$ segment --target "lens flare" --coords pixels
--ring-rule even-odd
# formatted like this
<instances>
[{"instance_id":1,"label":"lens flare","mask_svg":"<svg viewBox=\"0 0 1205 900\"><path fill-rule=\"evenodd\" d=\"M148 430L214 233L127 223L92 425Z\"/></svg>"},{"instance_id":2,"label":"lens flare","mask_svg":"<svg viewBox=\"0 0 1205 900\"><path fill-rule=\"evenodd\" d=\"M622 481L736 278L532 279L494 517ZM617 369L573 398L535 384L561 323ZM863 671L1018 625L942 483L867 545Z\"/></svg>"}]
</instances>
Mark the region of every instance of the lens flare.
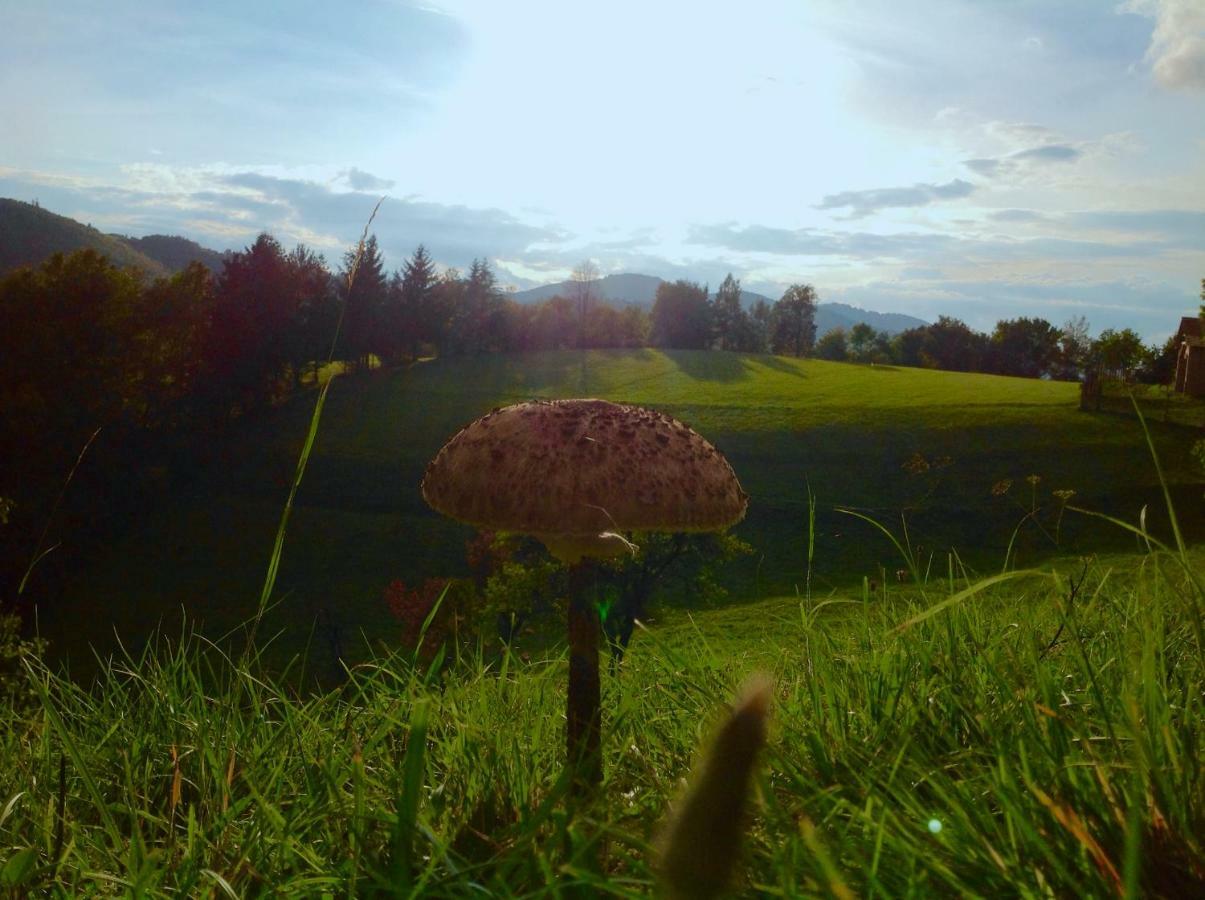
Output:
<instances>
[{"instance_id":1,"label":"lens flare","mask_svg":"<svg viewBox=\"0 0 1205 900\"><path fill-rule=\"evenodd\" d=\"M935 818L931 818L928 822L928 829L931 833L936 834L940 833L943 827L941 822Z\"/></svg>"}]
</instances>

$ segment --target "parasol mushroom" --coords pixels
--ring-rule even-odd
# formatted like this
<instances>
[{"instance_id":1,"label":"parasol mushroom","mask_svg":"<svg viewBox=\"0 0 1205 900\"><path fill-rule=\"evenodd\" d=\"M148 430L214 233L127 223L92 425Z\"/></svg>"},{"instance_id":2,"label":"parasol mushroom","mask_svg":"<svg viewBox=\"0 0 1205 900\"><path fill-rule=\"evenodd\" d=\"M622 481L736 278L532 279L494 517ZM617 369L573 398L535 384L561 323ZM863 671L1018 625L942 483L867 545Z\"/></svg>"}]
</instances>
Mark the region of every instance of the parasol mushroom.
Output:
<instances>
[{"instance_id":1,"label":"parasol mushroom","mask_svg":"<svg viewBox=\"0 0 1205 900\"><path fill-rule=\"evenodd\" d=\"M532 535L545 544L551 554L570 567L569 647L570 661L567 714L567 753L579 786L593 786L601 780L600 727L599 614L586 597L594 559L620 555L631 548L620 531L719 531L741 520L748 501L727 461L711 444L683 423L657 411L595 399L528 402L497 409L460 430L428 465L422 486L423 497L436 511L477 527Z\"/></svg>"}]
</instances>

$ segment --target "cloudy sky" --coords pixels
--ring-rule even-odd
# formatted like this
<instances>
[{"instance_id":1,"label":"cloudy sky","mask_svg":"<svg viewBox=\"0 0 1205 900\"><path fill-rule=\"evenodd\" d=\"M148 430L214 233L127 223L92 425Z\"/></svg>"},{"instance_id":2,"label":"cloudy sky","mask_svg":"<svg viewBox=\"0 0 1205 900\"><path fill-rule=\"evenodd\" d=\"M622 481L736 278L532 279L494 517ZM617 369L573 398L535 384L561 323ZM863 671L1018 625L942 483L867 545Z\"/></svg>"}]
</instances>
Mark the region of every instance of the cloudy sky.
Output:
<instances>
[{"instance_id":1,"label":"cloudy sky","mask_svg":"<svg viewBox=\"0 0 1205 900\"><path fill-rule=\"evenodd\" d=\"M731 270L750 288L776 297L789 282L811 281L823 299L931 318L948 313L984 329L1000 318L1039 314L1057 323L1084 314L1095 329L1130 325L1154 340L1173 332L1179 315L1195 312L1205 265L1205 0L746 0L741 1L365 0L355 4L290 2L0 1L0 192L122 234L179 233L217 249L242 248L261 230L317 248L333 261L355 240L377 198L386 197L374 226L391 267L422 241L444 265L463 267L477 255L491 258L503 281L523 287L563 278L577 261L592 257L604 272L634 271L717 283Z\"/></svg>"}]
</instances>

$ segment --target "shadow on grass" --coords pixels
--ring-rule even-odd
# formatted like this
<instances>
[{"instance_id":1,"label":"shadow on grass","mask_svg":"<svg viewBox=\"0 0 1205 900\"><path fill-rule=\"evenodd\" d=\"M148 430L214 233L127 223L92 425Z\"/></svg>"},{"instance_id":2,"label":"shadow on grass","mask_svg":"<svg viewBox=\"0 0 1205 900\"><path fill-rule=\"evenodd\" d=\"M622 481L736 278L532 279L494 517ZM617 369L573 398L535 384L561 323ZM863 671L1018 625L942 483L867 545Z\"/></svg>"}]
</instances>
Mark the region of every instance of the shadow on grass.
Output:
<instances>
[{"instance_id":1,"label":"shadow on grass","mask_svg":"<svg viewBox=\"0 0 1205 900\"><path fill-rule=\"evenodd\" d=\"M798 366L781 357L767 354L756 358L757 363L767 368L802 378L809 377Z\"/></svg>"},{"instance_id":2,"label":"shadow on grass","mask_svg":"<svg viewBox=\"0 0 1205 900\"><path fill-rule=\"evenodd\" d=\"M751 368L743 357L738 354L719 351L691 350L665 350L663 355L672 362L688 377L697 380L728 383L749 378Z\"/></svg>"}]
</instances>

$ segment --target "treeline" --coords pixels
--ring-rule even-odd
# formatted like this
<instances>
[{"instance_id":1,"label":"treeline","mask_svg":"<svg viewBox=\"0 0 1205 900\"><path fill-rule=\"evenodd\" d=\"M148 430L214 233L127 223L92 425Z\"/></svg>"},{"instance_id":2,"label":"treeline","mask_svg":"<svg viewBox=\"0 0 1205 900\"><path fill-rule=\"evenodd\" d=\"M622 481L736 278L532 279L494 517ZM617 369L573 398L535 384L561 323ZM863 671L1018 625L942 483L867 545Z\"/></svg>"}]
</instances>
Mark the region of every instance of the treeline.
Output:
<instances>
[{"instance_id":1,"label":"treeline","mask_svg":"<svg viewBox=\"0 0 1205 900\"><path fill-rule=\"evenodd\" d=\"M813 355L822 359L898 365L1037 378L1076 380L1091 372L1110 378L1161 384L1173 377L1176 346L1171 338L1161 346L1146 346L1132 329L1107 329L1094 339L1089 336L1087 320L1081 317L1071 319L1060 328L1041 318L1021 318L999 321L991 333L978 332L956 318L942 316L933 324L911 328L892 337L861 323L848 331L832 330L817 342Z\"/></svg>"}]
</instances>

